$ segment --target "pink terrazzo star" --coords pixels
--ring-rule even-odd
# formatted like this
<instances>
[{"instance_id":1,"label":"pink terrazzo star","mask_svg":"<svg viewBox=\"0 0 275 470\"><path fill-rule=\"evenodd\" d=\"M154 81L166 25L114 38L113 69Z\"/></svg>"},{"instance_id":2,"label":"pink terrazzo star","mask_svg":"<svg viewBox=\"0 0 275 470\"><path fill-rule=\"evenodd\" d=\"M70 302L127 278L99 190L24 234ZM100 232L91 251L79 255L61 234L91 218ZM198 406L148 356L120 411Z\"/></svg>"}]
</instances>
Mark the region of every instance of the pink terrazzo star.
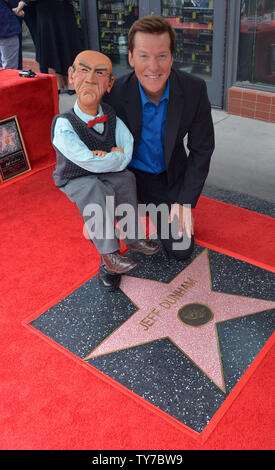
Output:
<instances>
[{"instance_id":1,"label":"pink terrazzo star","mask_svg":"<svg viewBox=\"0 0 275 470\"><path fill-rule=\"evenodd\" d=\"M216 323L251 314L257 313L268 309L275 308L275 302L256 299L242 296L212 292L208 255L208 251L204 250L195 260L175 277L170 283L166 283L123 275L120 288L137 307L137 311L88 355L85 360L124 349L133 347L167 337L203 371L224 393L225 389Z\"/></svg>"},{"instance_id":2,"label":"pink terrazzo star","mask_svg":"<svg viewBox=\"0 0 275 470\"><path fill-rule=\"evenodd\" d=\"M12 139L16 133L17 132L12 132L9 134L6 129L7 128L3 127L2 132L2 136L0 137L0 141L2 144L2 152L5 150L8 145L15 147L16 145Z\"/></svg>"}]
</instances>

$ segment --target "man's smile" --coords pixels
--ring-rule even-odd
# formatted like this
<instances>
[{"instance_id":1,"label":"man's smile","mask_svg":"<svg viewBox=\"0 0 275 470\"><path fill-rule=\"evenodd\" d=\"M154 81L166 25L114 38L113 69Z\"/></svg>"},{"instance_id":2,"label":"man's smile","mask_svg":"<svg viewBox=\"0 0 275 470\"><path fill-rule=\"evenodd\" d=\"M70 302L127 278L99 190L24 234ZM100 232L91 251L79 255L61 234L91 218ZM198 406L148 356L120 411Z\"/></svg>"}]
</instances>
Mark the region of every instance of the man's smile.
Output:
<instances>
[{"instance_id":1,"label":"man's smile","mask_svg":"<svg viewBox=\"0 0 275 470\"><path fill-rule=\"evenodd\" d=\"M148 75L150 74L145 74L144 76L149 79L152 80L156 80L162 77L162 74L154 74Z\"/></svg>"}]
</instances>

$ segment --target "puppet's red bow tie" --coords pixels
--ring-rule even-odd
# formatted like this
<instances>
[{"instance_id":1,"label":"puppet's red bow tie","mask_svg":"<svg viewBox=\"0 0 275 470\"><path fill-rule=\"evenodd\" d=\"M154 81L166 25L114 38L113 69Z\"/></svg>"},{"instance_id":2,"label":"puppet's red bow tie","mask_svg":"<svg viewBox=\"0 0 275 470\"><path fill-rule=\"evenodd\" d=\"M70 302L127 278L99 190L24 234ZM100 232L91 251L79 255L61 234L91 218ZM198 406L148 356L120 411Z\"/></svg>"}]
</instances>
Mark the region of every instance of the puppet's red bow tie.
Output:
<instances>
[{"instance_id":1,"label":"puppet's red bow tie","mask_svg":"<svg viewBox=\"0 0 275 470\"><path fill-rule=\"evenodd\" d=\"M90 128L97 124L98 123L103 123L107 121L107 114L104 115L100 117L98 117L92 120L88 121L88 123L87 123L89 128Z\"/></svg>"}]
</instances>

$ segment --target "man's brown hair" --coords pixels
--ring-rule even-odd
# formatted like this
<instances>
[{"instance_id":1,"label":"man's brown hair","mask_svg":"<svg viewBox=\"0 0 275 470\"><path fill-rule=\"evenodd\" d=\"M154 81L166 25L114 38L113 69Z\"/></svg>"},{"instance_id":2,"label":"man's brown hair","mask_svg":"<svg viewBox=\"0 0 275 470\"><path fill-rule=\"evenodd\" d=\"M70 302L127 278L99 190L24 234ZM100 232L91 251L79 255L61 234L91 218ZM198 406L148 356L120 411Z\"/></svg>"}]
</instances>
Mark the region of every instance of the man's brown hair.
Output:
<instances>
[{"instance_id":1,"label":"man's brown hair","mask_svg":"<svg viewBox=\"0 0 275 470\"><path fill-rule=\"evenodd\" d=\"M140 32L152 34L162 34L168 31L170 38L170 48L172 55L175 47L176 37L176 33L169 22L164 18L159 16L152 15L146 16L139 19L135 21L131 27L128 34L128 47L131 53L133 53L134 45L134 37L137 32Z\"/></svg>"}]
</instances>

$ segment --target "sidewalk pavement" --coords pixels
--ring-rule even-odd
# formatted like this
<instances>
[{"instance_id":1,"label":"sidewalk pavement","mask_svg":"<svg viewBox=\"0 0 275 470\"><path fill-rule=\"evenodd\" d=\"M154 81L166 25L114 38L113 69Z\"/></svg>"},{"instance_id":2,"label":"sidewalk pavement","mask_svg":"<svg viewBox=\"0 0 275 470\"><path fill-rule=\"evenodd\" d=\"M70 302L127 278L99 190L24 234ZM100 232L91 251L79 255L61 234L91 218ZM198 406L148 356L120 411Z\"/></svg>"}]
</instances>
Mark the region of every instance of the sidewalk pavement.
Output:
<instances>
[{"instance_id":1,"label":"sidewalk pavement","mask_svg":"<svg viewBox=\"0 0 275 470\"><path fill-rule=\"evenodd\" d=\"M232 115L229 114L225 111L213 109L212 112L215 130L216 147L211 162L210 171L207 180L207 184L212 184L216 186L227 190L240 192L275 204L275 124L268 122Z\"/></svg>"},{"instance_id":2,"label":"sidewalk pavement","mask_svg":"<svg viewBox=\"0 0 275 470\"><path fill-rule=\"evenodd\" d=\"M269 208L275 204L275 124L273 123L246 118L229 114L225 111L216 109L212 109L212 113L215 130L216 147L213 155L211 161L210 171L206 183L206 190L205 195L207 195L207 188L215 188L220 191L241 193L246 196L258 199L269 204ZM71 108L76 99L76 95L70 96L65 93L60 95L60 112L63 112Z\"/></svg>"}]
</instances>

